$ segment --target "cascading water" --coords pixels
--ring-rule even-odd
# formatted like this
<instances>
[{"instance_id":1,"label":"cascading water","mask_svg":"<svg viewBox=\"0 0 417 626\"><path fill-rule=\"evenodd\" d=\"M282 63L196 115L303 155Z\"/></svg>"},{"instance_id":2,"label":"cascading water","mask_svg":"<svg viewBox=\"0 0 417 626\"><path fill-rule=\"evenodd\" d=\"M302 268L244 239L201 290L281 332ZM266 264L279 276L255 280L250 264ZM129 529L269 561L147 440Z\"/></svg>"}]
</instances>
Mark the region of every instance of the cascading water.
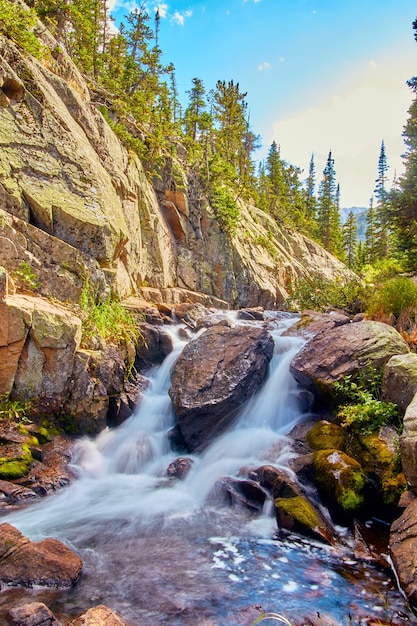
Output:
<instances>
[{"instance_id":1,"label":"cascading water","mask_svg":"<svg viewBox=\"0 0 417 626\"><path fill-rule=\"evenodd\" d=\"M308 405L305 392L299 389L288 370L289 363L303 343L298 339L280 336L292 321L288 315L271 314L268 325L276 343L269 376L261 392L245 407L232 429L217 440L201 456L193 456L192 468L183 481L169 480L166 475L167 466L177 457L170 449L167 433L174 424L174 415L168 393L171 369L184 344L172 329L175 348L160 367L149 374L149 387L136 414L115 430L106 430L94 440L85 439L79 443L74 465L78 478L72 485L30 507L12 512L3 518L33 540L52 537L63 540L84 559L84 574L73 590L60 592L17 590L3 591L0 595L0 621L8 606L29 598L45 601L57 616L65 620L92 605L107 604L131 624L216 625L250 624L243 610L251 604L261 604L266 611L277 611L294 620L319 613L331 615L335 623L349 624L349 613L353 615L369 610L375 614L385 609L380 592L384 588L391 607L403 609L403 601L386 574L354 562L347 551L345 558L336 557L332 549L300 540L274 540L275 521L269 516L254 517L248 512L221 507L206 500L218 478L237 474L242 466L255 467L265 463L286 466L293 453L287 434L293 425L303 419ZM413 623L411 615L403 613L408 621L394 623ZM352 586L352 578L364 580Z\"/></svg>"}]
</instances>

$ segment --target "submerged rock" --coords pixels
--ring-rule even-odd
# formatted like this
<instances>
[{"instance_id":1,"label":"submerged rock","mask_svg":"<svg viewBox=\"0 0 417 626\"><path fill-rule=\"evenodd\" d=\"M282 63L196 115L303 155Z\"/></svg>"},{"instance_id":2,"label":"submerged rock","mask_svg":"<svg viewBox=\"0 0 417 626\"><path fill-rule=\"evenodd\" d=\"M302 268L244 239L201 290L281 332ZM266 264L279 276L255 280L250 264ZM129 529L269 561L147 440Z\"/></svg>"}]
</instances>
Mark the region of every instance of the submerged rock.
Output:
<instances>
[{"instance_id":1,"label":"submerged rock","mask_svg":"<svg viewBox=\"0 0 417 626\"><path fill-rule=\"evenodd\" d=\"M77 581L81 572L83 564L81 558L60 541L53 539L46 539L38 543L32 542L19 531L8 523L0 524L0 579L1 583L11 586L31 587L36 586L64 588L73 586Z\"/></svg>"},{"instance_id":2,"label":"submerged rock","mask_svg":"<svg viewBox=\"0 0 417 626\"><path fill-rule=\"evenodd\" d=\"M174 477L180 479L184 479L185 477L191 469L193 464L193 460L189 458L183 457L179 457L170 464L167 469L167 477Z\"/></svg>"},{"instance_id":3,"label":"submerged rock","mask_svg":"<svg viewBox=\"0 0 417 626\"><path fill-rule=\"evenodd\" d=\"M259 388L266 376L268 364L272 357L274 345L272 337L263 329L248 327L227 328L220 325L207 329L199 338L187 344L175 365L172 375L172 385L169 391L174 407L182 437L190 451L203 449L232 423L241 407Z\"/></svg>"},{"instance_id":4,"label":"submerged rock","mask_svg":"<svg viewBox=\"0 0 417 626\"><path fill-rule=\"evenodd\" d=\"M104 605L99 605L89 609L67 624L67 626L127 626L127 623L124 621L115 613L111 609ZM140 622L137 622L137 626L140 626Z\"/></svg>"},{"instance_id":5,"label":"submerged rock","mask_svg":"<svg viewBox=\"0 0 417 626\"><path fill-rule=\"evenodd\" d=\"M62 623L55 618L53 614L45 604L41 602L33 602L14 608L10 609L7 615L7 623L11 626L62 626Z\"/></svg>"},{"instance_id":6,"label":"submerged rock","mask_svg":"<svg viewBox=\"0 0 417 626\"><path fill-rule=\"evenodd\" d=\"M224 477L216 482L210 495L211 500L234 506L239 505L253 511L261 511L267 498L267 493L256 481L240 479L229 477Z\"/></svg>"}]
</instances>

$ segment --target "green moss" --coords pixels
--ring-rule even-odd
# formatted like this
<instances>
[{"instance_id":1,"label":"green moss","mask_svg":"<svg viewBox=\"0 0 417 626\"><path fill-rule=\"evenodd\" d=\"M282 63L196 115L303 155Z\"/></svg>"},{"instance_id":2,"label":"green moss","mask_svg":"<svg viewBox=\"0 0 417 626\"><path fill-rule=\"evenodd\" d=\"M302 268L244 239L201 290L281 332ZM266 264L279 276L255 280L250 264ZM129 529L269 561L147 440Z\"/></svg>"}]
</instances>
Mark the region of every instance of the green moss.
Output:
<instances>
[{"instance_id":1,"label":"green moss","mask_svg":"<svg viewBox=\"0 0 417 626\"><path fill-rule=\"evenodd\" d=\"M320 526L320 519L314 507L306 499L301 496L296 496L289 498L279 498L275 499L275 506L281 509L286 513L290 515L299 523L311 529L313 529Z\"/></svg>"},{"instance_id":2,"label":"green moss","mask_svg":"<svg viewBox=\"0 0 417 626\"><path fill-rule=\"evenodd\" d=\"M28 474L31 465L33 461L33 458L30 450L27 445L22 445L22 454L14 458L0 457L0 479L7 480L18 479Z\"/></svg>"},{"instance_id":3,"label":"green moss","mask_svg":"<svg viewBox=\"0 0 417 626\"><path fill-rule=\"evenodd\" d=\"M362 468L358 462L341 451L335 450L321 450L315 453L314 462L316 479L321 489L325 494L329 501L336 501L342 510L351 513L358 510L362 505L364 501L364 489L366 482L366 477Z\"/></svg>"},{"instance_id":4,"label":"green moss","mask_svg":"<svg viewBox=\"0 0 417 626\"><path fill-rule=\"evenodd\" d=\"M327 450L331 449L344 450L344 448L346 437L346 433L342 427L332 423L323 420L316 423L310 430L307 435L308 442L312 449L317 450Z\"/></svg>"}]
</instances>

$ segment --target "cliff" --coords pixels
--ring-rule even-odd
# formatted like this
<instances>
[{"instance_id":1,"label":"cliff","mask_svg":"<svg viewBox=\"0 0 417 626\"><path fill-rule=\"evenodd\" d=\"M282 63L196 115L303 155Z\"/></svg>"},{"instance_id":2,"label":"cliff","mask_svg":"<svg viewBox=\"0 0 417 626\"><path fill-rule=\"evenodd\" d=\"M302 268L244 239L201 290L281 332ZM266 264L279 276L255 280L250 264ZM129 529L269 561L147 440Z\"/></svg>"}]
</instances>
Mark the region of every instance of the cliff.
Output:
<instances>
[{"instance_id":1,"label":"cliff","mask_svg":"<svg viewBox=\"0 0 417 626\"><path fill-rule=\"evenodd\" d=\"M184 184L179 189L168 176L163 176L153 187L147 179L137 156L123 147L103 117L83 78L71 60L44 27L39 26L37 33L47 51L40 62L26 53L10 40L0 37L0 264L12 273L30 271L39 293L63 301L77 301L87 276L104 293L111 291L121 298L134 294L150 294L149 288L163 290L165 300L173 287L179 287L223 300L233 307L248 306L280 307L296 277L313 271L329 278L346 274L346 268L317 244L295 232L285 229L256 207L240 202L241 219L232 238L222 232L207 201L202 197L194 198L184 174Z\"/></svg>"}]
</instances>

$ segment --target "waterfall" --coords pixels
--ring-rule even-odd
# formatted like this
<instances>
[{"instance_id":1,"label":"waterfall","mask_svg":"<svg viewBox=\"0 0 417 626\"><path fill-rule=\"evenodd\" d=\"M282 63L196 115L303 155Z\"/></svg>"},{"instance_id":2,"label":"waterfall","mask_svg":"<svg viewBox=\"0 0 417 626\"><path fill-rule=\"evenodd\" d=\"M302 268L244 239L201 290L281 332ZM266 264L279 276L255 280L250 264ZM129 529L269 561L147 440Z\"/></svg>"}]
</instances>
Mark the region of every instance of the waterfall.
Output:
<instances>
[{"instance_id":1,"label":"waterfall","mask_svg":"<svg viewBox=\"0 0 417 626\"><path fill-rule=\"evenodd\" d=\"M175 348L161 366L149 372L149 385L135 414L116 429L104 431L94 439L85 438L78 443L73 465L78 478L68 487L31 505L4 515L3 520L15 526L32 540L55 537L70 545L84 559L83 575L75 587L67 592L22 590L19 597L32 602L38 597L55 612L69 619L90 606L104 603L116 611L131 624L185 626L191 624L249 624L240 619L250 605L262 605L265 611L278 611L302 624L305 616L324 614L333 618L332 623L346 624L349 613L356 615L362 610L384 611L381 588L391 604L405 614L404 601L386 574L371 565L333 554L331 548L314 545L301 538L291 541L275 540L276 523L273 517L273 503L266 501L263 515L254 516L245 510L220 506L207 497L220 477L238 475L243 466L254 468L266 463L287 468L293 454L287 434L293 425L308 416L309 398L298 386L289 372L289 363L302 344L301 340L281 335L294 319L284 314L269 314L266 322L276 344L268 376L261 390L243 409L232 427L199 455L191 455L192 465L184 480L167 478L167 466L178 456L170 448L167 433L174 424L174 414L168 394L171 370L185 343L178 336L178 328L169 327ZM2 590L0 597L0 621L16 600L15 591ZM233 324L254 323L238 321L232 313L217 313L218 318L227 317Z\"/></svg>"},{"instance_id":2,"label":"waterfall","mask_svg":"<svg viewBox=\"0 0 417 626\"><path fill-rule=\"evenodd\" d=\"M298 339L280 335L295 319L285 316L270 319L275 346L268 379L260 393L250 401L232 428L215 442L200 456L190 455L193 461L192 468L184 481L169 481L166 476L167 467L178 455L170 450L167 433L174 424L174 414L168 393L171 370L185 344L178 336L178 328L167 328L173 339L174 349L161 366L149 372L149 385L135 414L115 430L106 429L93 440L86 438L79 442L73 463L78 478L70 487L24 510L14 512L7 516L7 520L33 539L59 535L71 541L76 538L94 536L97 524L120 520L126 521L141 519L148 522L157 515L174 515L180 511L193 512L203 503L216 481L224 475L235 475L243 465L256 466L266 462L285 466L292 455L286 432L302 417L305 398L287 369L289 362L303 343ZM232 313L226 316L240 324Z\"/></svg>"}]
</instances>

